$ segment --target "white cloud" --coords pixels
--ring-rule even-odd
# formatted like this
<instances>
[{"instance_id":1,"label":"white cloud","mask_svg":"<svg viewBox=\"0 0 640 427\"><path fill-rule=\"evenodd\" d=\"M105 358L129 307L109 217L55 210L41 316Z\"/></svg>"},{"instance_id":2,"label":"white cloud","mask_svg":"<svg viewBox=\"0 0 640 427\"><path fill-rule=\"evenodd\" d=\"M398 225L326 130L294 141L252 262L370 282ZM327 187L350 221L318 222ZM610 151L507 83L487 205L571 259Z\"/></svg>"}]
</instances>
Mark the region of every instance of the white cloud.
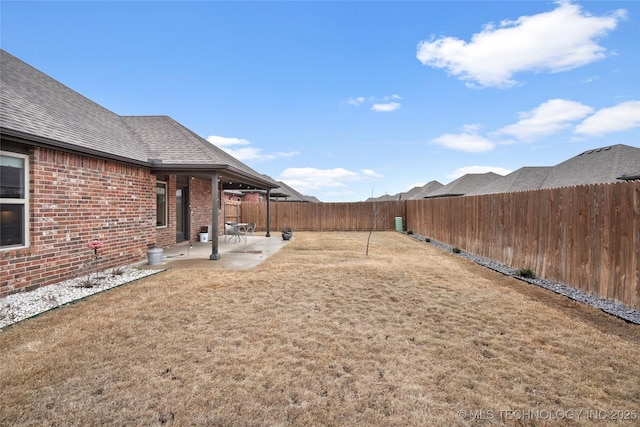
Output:
<instances>
[{"instance_id":1,"label":"white cloud","mask_svg":"<svg viewBox=\"0 0 640 427\"><path fill-rule=\"evenodd\" d=\"M493 142L481 136L471 132L465 132L458 134L445 134L433 139L432 142L440 145L446 148L460 151L474 153L485 152L493 150L495 146ZM465 130L469 129L467 126Z\"/></svg>"},{"instance_id":2,"label":"white cloud","mask_svg":"<svg viewBox=\"0 0 640 427\"><path fill-rule=\"evenodd\" d=\"M207 138L207 141L211 143L220 148L225 147L239 145L250 145L249 141L245 139L225 137L212 135Z\"/></svg>"},{"instance_id":3,"label":"white cloud","mask_svg":"<svg viewBox=\"0 0 640 427\"><path fill-rule=\"evenodd\" d=\"M378 112L389 112L394 111L401 108L401 104L396 101L402 99L399 95L393 94L381 98L372 96L370 97L358 97L350 98L345 101L347 104L352 105L358 107L364 104L371 105L370 110Z\"/></svg>"},{"instance_id":4,"label":"white cloud","mask_svg":"<svg viewBox=\"0 0 640 427\"><path fill-rule=\"evenodd\" d=\"M500 167L486 166L477 166L467 166L459 168L455 170L451 173L446 175L446 179L447 178L454 180L458 178L467 174L483 174L489 172L493 172L500 175L506 175L511 174L512 170Z\"/></svg>"},{"instance_id":5,"label":"white cloud","mask_svg":"<svg viewBox=\"0 0 640 427\"><path fill-rule=\"evenodd\" d=\"M362 169L361 171L363 175L368 176L374 178L381 178L384 176L372 170L368 169Z\"/></svg>"},{"instance_id":6,"label":"white cloud","mask_svg":"<svg viewBox=\"0 0 640 427\"><path fill-rule=\"evenodd\" d=\"M599 76L592 76L590 77L589 77L580 81L581 84L587 84L592 83L598 80L599 80Z\"/></svg>"},{"instance_id":7,"label":"white cloud","mask_svg":"<svg viewBox=\"0 0 640 427\"><path fill-rule=\"evenodd\" d=\"M327 188L346 188L352 183L369 181L373 178L382 178L383 176L369 169L365 169L360 172L350 171L344 168L322 169L309 167L305 168L286 168L280 175L278 179L284 182L302 193L312 190Z\"/></svg>"},{"instance_id":8,"label":"white cloud","mask_svg":"<svg viewBox=\"0 0 640 427\"><path fill-rule=\"evenodd\" d=\"M256 162L263 161L270 161L279 158L293 157L300 153L296 151L290 152L277 152L269 154L262 153L262 148L252 147L250 141L244 139L211 135L206 140L229 154L238 160L243 161L252 161ZM231 147L242 146L239 148L231 148Z\"/></svg>"},{"instance_id":9,"label":"white cloud","mask_svg":"<svg viewBox=\"0 0 640 427\"><path fill-rule=\"evenodd\" d=\"M474 34L469 42L453 37L442 37L420 42L417 48L417 58L425 65L446 70L449 74L467 82L471 87L476 83L481 86L508 87L515 85L514 74L526 71L542 71L557 72L569 70L604 58L607 50L596 43L595 39L616 28L618 22L626 17L626 11L621 9L600 17L591 15L569 1L559 1L557 8L551 11L529 16L523 16L514 21L508 20L502 21L497 29L493 24L486 25L481 32Z\"/></svg>"},{"instance_id":10,"label":"white cloud","mask_svg":"<svg viewBox=\"0 0 640 427\"><path fill-rule=\"evenodd\" d=\"M378 112L388 112L396 110L400 108L401 104L397 102L389 102L391 103L381 104L373 104L371 108L371 110Z\"/></svg>"},{"instance_id":11,"label":"white cloud","mask_svg":"<svg viewBox=\"0 0 640 427\"><path fill-rule=\"evenodd\" d=\"M591 136L598 136L609 133L623 131L640 126L640 101L628 101L609 108L602 109L586 119L575 128L575 133Z\"/></svg>"},{"instance_id":12,"label":"white cloud","mask_svg":"<svg viewBox=\"0 0 640 427\"><path fill-rule=\"evenodd\" d=\"M560 99L553 99L543 103L529 112L519 113L520 120L516 123L499 129L496 133L499 135L508 135L521 140L531 139L552 134L571 126L571 122L579 120L585 117L593 111L593 108L585 105L578 102Z\"/></svg>"},{"instance_id":13,"label":"white cloud","mask_svg":"<svg viewBox=\"0 0 640 427\"><path fill-rule=\"evenodd\" d=\"M363 97L357 97L355 98L349 98L346 102L346 103L351 105L358 106L365 102L366 99Z\"/></svg>"}]
</instances>

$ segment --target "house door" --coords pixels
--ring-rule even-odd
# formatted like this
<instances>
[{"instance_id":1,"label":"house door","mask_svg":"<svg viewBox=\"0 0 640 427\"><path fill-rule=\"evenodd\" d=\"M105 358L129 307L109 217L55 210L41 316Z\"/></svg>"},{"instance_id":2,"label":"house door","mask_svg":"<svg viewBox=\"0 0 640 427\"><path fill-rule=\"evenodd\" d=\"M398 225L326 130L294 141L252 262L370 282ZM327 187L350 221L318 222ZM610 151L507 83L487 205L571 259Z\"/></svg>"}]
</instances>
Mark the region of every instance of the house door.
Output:
<instances>
[{"instance_id":1,"label":"house door","mask_svg":"<svg viewBox=\"0 0 640 427\"><path fill-rule=\"evenodd\" d=\"M188 187L180 187L176 189L176 242L186 241L189 235L188 222L189 215L188 214Z\"/></svg>"}]
</instances>

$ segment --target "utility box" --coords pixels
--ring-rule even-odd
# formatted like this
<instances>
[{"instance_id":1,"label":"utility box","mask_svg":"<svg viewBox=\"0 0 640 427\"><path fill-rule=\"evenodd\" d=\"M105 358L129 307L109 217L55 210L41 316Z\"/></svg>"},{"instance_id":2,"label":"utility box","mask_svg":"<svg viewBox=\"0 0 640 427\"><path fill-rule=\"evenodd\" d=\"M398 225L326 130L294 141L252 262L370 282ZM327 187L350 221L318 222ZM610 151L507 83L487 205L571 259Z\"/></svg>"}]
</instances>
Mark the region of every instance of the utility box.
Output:
<instances>
[{"instance_id":1,"label":"utility box","mask_svg":"<svg viewBox=\"0 0 640 427\"><path fill-rule=\"evenodd\" d=\"M404 231L403 224L403 217L395 217L395 230L399 232L403 232Z\"/></svg>"}]
</instances>

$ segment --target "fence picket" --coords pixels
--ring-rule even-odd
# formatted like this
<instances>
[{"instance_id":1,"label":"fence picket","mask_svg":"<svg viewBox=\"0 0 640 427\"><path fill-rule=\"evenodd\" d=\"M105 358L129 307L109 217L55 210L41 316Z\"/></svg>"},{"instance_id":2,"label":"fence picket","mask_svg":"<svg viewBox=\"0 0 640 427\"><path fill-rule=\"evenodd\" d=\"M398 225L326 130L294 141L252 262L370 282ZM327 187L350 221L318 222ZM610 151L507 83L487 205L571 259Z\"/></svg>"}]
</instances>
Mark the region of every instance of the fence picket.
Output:
<instances>
[{"instance_id":1,"label":"fence picket","mask_svg":"<svg viewBox=\"0 0 640 427\"><path fill-rule=\"evenodd\" d=\"M517 268L531 268L539 276L576 287L593 294L640 310L640 181L634 181L464 197L347 203L317 203L273 202L271 209L271 229L274 233L286 226L296 230L321 231L369 231L373 226L377 231L395 230L395 217L402 217L406 229ZM266 204L245 202L242 206L242 221L257 223L258 230L266 230Z\"/></svg>"}]
</instances>

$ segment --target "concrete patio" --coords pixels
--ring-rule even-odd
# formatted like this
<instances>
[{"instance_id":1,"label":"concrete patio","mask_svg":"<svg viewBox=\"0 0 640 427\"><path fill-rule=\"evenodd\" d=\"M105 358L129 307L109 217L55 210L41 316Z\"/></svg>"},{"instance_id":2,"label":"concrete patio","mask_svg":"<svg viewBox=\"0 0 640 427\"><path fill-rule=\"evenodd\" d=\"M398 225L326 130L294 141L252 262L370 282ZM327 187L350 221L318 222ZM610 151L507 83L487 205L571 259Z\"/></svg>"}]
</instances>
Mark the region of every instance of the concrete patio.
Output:
<instances>
[{"instance_id":1,"label":"concrete patio","mask_svg":"<svg viewBox=\"0 0 640 427\"><path fill-rule=\"evenodd\" d=\"M249 236L246 241L242 238L239 242L228 237L226 242L224 236L218 236L218 252L221 258L217 260L209 260L212 250L212 242L192 242L192 247L186 242L164 250L162 264L154 265L148 265L146 261L139 267L146 269L202 269L208 270L215 269L222 269L245 270L250 269L258 265L290 242L283 240L279 234L275 234L270 237L265 237L261 235Z\"/></svg>"}]
</instances>

